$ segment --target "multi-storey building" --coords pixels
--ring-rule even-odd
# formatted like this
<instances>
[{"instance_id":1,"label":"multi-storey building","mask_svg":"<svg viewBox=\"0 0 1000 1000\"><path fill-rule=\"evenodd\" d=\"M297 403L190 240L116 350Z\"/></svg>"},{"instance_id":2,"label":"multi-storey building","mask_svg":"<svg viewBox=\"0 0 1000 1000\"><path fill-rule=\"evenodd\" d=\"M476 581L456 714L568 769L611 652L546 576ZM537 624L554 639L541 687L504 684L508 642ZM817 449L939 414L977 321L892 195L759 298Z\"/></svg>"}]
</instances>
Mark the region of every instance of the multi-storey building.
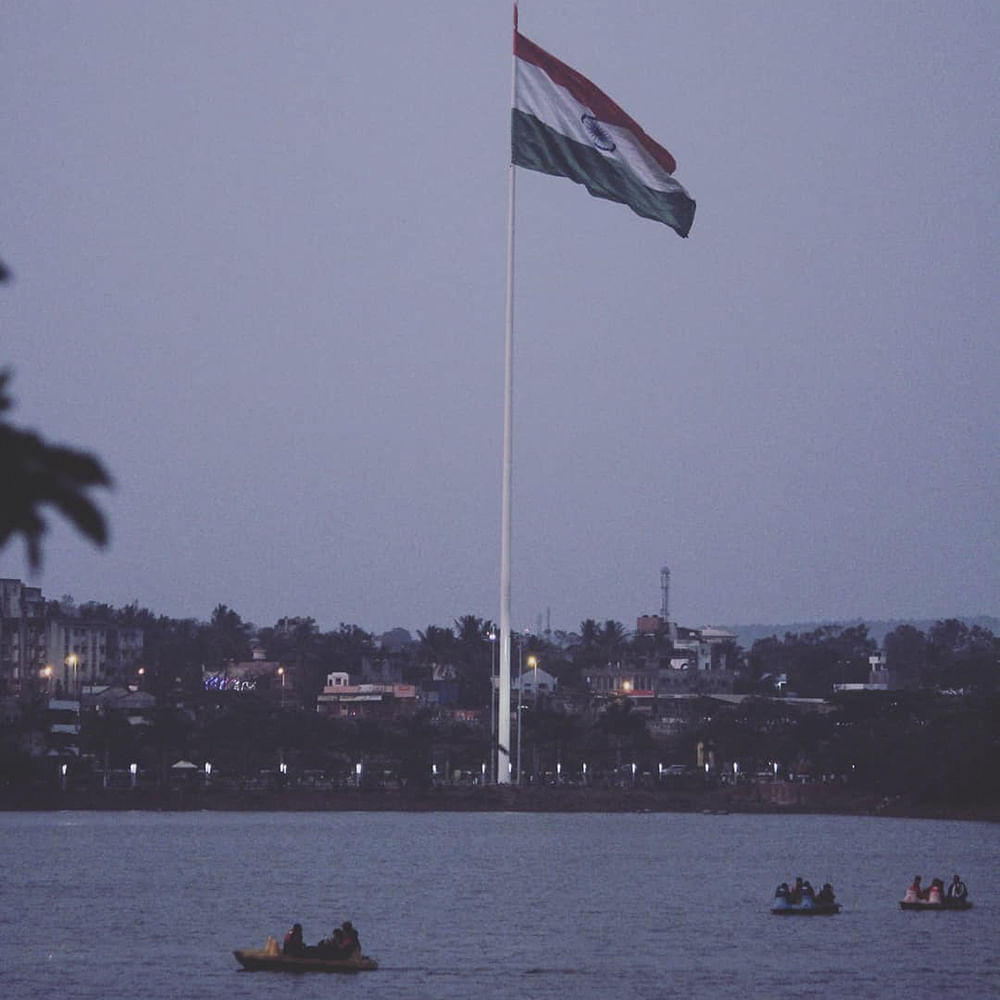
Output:
<instances>
[{"instance_id":1,"label":"multi-storey building","mask_svg":"<svg viewBox=\"0 0 1000 1000\"><path fill-rule=\"evenodd\" d=\"M46 615L46 604L40 588L26 586L18 579L0 579L0 693L18 694L27 689L29 680L37 677L46 665L45 625Z\"/></svg>"},{"instance_id":2,"label":"multi-storey building","mask_svg":"<svg viewBox=\"0 0 1000 1000\"><path fill-rule=\"evenodd\" d=\"M92 620L62 611L59 606L45 601L40 588L25 586L20 580L2 579L0 583L0 691L13 695L26 695L34 690L78 697L84 688L108 683L113 679L127 676L141 665L143 646L143 630L134 626L123 626L112 622Z\"/></svg>"}]
</instances>

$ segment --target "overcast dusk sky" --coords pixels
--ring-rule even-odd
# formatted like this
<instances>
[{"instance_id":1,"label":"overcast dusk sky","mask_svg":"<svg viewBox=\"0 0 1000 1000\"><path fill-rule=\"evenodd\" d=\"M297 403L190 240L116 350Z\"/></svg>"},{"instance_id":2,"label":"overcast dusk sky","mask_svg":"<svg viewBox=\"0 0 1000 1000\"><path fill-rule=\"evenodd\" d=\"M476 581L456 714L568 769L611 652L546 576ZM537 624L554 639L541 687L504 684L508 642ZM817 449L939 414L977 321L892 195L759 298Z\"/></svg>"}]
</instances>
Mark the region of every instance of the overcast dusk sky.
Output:
<instances>
[{"instance_id":1,"label":"overcast dusk sky","mask_svg":"<svg viewBox=\"0 0 1000 1000\"><path fill-rule=\"evenodd\" d=\"M43 572L29 574L19 540L0 552L0 575L40 584L47 596L143 605L162 615L206 619L220 602L261 626L287 615L312 615L324 630L346 621L373 631L449 624L464 613L499 618L500 499L511 7L506 1L272 3L257 0L8 0L0 13L0 255L15 277L0 289L0 365L15 369L13 423L101 455L117 486L96 496L110 517L112 545L98 551L58 521L47 537ZM689 240L560 178L517 171L516 220L512 626L573 629L587 616L623 620L660 610L659 567L671 567L671 617L686 625L1000 614L1000 345L998 341L998 164L1000 160L1000 5L994 2L739 2L524 0L520 30L602 87L678 159L676 175L699 204Z\"/></svg>"}]
</instances>

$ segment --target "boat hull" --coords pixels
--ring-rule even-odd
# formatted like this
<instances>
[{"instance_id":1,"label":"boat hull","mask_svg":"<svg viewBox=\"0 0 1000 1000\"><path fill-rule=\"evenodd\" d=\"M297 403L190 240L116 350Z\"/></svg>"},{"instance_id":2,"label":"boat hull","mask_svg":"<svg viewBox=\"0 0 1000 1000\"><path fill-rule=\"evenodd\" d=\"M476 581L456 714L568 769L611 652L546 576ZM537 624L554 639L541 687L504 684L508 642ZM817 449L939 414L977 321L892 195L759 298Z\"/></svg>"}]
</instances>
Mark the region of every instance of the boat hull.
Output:
<instances>
[{"instance_id":1,"label":"boat hull","mask_svg":"<svg viewBox=\"0 0 1000 1000\"><path fill-rule=\"evenodd\" d=\"M831 916L840 912L842 906L838 903L830 904L815 904L811 905L793 904L788 904L772 907L771 913L775 915L788 916Z\"/></svg>"},{"instance_id":2,"label":"boat hull","mask_svg":"<svg viewBox=\"0 0 1000 1000\"><path fill-rule=\"evenodd\" d=\"M973 904L967 900L946 900L939 903L933 903L925 901L919 901L901 900L899 904L902 910L917 911L938 911L967 910L972 908Z\"/></svg>"},{"instance_id":3,"label":"boat hull","mask_svg":"<svg viewBox=\"0 0 1000 1000\"><path fill-rule=\"evenodd\" d=\"M246 971L306 972L333 972L350 973L376 970L378 966L375 960L365 956L355 959L334 959L317 956L293 956L271 953L264 950L252 949L236 949L233 954Z\"/></svg>"}]
</instances>

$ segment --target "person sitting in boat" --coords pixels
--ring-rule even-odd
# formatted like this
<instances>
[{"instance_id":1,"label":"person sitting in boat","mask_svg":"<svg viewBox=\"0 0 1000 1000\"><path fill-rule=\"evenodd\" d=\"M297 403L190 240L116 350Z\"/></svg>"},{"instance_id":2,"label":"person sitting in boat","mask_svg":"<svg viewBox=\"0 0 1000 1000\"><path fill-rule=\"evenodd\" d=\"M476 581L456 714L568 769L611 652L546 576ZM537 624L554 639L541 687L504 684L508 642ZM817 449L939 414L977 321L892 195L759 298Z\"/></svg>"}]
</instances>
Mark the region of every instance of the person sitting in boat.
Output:
<instances>
[{"instance_id":1,"label":"person sitting in boat","mask_svg":"<svg viewBox=\"0 0 1000 1000\"><path fill-rule=\"evenodd\" d=\"M357 958L361 958L361 947L358 932L350 921L345 921L342 926L343 944L348 957Z\"/></svg>"},{"instance_id":2,"label":"person sitting in boat","mask_svg":"<svg viewBox=\"0 0 1000 1000\"><path fill-rule=\"evenodd\" d=\"M816 903L823 905L833 905L835 902L835 894L831 883L825 883L820 891L816 896Z\"/></svg>"},{"instance_id":3,"label":"person sitting in boat","mask_svg":"<svg viewBox=\"0 0 1000 1000\"><path fill-rule=\"evenodd\" d=\"M967 888L964 882L960 879L959 875L955 874L952 881L949 885L947 891L947 899L965 902L968 892Z\"/></svg>"},{"instance_id":4,"label":"person sitting in boat","mask_svg":"<svg viewBox=\"0 0 1000 1000\"><path fill-rule=\"evenodd\" d=\"M775 891L775 898L788 900L791 891L788 886L787 882L782 882Z\"/></svg>"},{"instance_id":5,"label":"person sitting in boat","mask_svg":"<svg viewBox=\"0 0 1000 1000\"><path fill-rule=\"evenodd\" d=\"M932 882L926 897L928 902L932 904L936 904L940 905L943 901L944 895L944 881L936 877Z\"/></svg>"},{"instance_id":6,"label":"person sitting in boat","mask_svg":"<svg viewBox=\"0 0 1000 1000\"><path fill-rule=\"evenodd\" d=\"M300 956L306 953L307 948L303 940L303 929L301 923L295 923L291 929L285 935L283 945L283 954L293 956Z\"/></svg>"},{"instance_id":7,"label":"person sitting in boat","mask_svg":"<svg viewBox=\"0 0 1000 1000\"><path fill-rule=\"evenodd\" d=\"M807 880L803 882L801 889L801 896L803 900L807 899L811 900L815 900L815 892L810 882Z\"/></svg>"},{"instance_id":8,"label":"person sitting in boat","mask_svg":"<svg viewBox=\"0 0 1000 1000\"><path fill-rule=\"evenodd\" d=\"M315 951L318 956L331 959L342 959L347 957L348 953L346 949L342 931L339 927L334 929L330 937L322 939L316 946Z\"/></svg>"},{"instance_id":9,"label":"person sitting in boat","mask_svg":"<svg viewBox=\"0 0 1000 1000\"><path fill-rule=\"evenodd\" d=\"M804 884L802 877L800 876L795 879L795 883L790 891L788 898L789 903L796 905L800 903L802 899L803 888Z\"/></svg>"},{"instance_id":10,"label":"person sitting in boat","mask_svg":"<svg viewBox=\"0 0 1000 1000\"><path fill-rule=\"evenodd\" d=\"M925 898L925 890L922 888L920 875L916 875L913 880L904 897L904 902L919 902Z\"/></svg>"}]
</instances>

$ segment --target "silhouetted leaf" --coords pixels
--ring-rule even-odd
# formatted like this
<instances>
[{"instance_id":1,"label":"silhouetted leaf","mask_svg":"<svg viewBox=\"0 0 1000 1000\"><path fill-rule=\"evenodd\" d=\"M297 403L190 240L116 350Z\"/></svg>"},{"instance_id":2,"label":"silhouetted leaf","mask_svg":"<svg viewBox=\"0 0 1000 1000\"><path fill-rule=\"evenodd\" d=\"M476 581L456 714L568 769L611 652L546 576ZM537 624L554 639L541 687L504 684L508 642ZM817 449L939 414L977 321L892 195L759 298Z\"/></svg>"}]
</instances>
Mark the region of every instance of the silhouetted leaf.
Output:
<instances>
[{"instance_id":1,"label":"silhouetted leaf","mask_svg":"<svg viewBox=\"0 0 1000 1000\"><path fill-rule=\"evenodd\" d=\"M107 544L108 532L103 514L85 492L90 487L111 487L111 479L99 460L93 455L61 445L50 445L34 432L15 428L0 420L0 464L6 480L0 495L0 548L15 535L23 535L30 567L37 568L41 563L41 539L48 527L41 511L44 506L52 506L82 534L98 545ZM13 404L6 391L12 374L7 369L0 371L0 413L6 412Z\"/></svg>"}]
</instances>

